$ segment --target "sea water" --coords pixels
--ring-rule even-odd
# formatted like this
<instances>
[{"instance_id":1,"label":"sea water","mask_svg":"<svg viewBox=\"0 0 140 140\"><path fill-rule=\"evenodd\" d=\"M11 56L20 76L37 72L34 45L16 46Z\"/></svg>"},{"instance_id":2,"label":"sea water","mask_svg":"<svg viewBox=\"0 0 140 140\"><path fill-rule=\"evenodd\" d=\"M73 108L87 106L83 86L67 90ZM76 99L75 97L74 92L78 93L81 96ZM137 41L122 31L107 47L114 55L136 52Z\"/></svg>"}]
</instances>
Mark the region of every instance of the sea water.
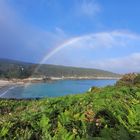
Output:
<instances>
[{"instance_id":1,"label":"sea water","mask_svg":"<svg viewBox=\"0 0 140 140\"><path fill-rule=\"evenodd\" d=\"M34 83L27 86L18 86L10 87L4 90L0 91L0 98L35 98L52 97L62 96L70 94L74 94L83 93L87 91L93 86L101 87L109 85L112 85L116 83L116 80L57 80L59 81L54 81L42 83Z\"/></svg>"}]
</instances>

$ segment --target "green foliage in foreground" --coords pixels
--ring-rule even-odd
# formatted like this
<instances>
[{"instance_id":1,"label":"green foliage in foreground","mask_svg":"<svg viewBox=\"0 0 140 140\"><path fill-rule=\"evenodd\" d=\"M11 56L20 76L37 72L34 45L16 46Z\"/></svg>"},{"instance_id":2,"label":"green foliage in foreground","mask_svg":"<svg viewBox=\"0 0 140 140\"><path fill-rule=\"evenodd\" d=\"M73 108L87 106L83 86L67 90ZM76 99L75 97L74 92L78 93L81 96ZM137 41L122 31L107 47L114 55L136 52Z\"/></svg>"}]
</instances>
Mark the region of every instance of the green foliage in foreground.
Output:
<instances>
[{"instance_id":1,"label":"green foliage in foreground","mask_svg":"<svg viewBox=\"0 0 140 140\"><path fill-rule=\"evenodd\" d=\"M140 140L140 88L136 86L131 87L129 86L109 86L104 88L93 88L92 92L88 92L84 94L75 95L71 95L62 97L28 101L23 100L19 101L13 100L0 100L0 139L9 140L47 140Z\"/></svg>"}]
</instances>

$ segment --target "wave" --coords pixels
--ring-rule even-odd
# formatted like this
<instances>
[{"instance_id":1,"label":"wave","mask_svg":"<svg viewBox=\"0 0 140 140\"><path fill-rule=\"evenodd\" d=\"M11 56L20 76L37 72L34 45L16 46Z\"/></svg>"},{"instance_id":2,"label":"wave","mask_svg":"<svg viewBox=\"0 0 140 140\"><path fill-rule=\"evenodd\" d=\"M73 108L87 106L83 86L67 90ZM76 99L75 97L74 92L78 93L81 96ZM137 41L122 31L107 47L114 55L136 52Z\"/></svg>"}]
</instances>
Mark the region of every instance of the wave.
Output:
<instances>
[{"instance_id":1,"label":"wave","mask_svg":"<svg viewBox=\"0 0 140 140\"><path fill-rule=\"evenodd\" d=\"M1 97L3 96L11 90L15 88L16 87L18 86L11 86L13 87L9 87L6 91L2 92L2 94L0 94L0 98Z\"/></svg>"}]
</instances>

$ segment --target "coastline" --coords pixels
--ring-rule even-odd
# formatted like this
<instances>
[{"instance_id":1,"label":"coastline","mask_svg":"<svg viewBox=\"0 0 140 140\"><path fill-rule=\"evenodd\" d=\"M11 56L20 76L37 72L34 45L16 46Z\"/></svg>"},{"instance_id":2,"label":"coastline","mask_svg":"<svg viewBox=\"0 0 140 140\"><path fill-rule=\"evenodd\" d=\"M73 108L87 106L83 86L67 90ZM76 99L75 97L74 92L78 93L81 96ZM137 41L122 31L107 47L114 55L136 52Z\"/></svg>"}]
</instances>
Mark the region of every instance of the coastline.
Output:
<instances>
[{"instance_id":1,"label":"coastline","mask_svg":"<svg viewBox=\"0 0 140 140\"><path fill-rule=\"evenodd\" d=\"M10 90L16 87L16 86L23 85L24 85L24 83L19 81L20 82L14 82L11 80L0 79L0 97L1 97L5 94Z\"/></svg>"},{"instance_id":2,"label":"coastline","mask_svg":"<svg viewBox=\"0 0 140 140\"><path fill-rule=\"evenodd\" d=\"M71 80L69 79L74 80L118 80L122 77L51 77L51 80L68 80L66 79Z\"/></svg>"},{"instance_id":3,"label":"coastline","mask_svg":"<svg viewBox=\"0 0 140 140\"><path fill-rule=\"evenodd\" d=\"M5 87L10 86L21 85L25 83L21 81L16 81L10 80L0 79L0 90Z\"/></svg>"},{"instance_id":4,"label":"coastline","mask_svg":"<svg viewBox=\"0 0 140 140\"><path fill-rule=\"evenodd\" d=\"M122 77L56 77L42 78L43 77L36 78L28 77L30 78L22 79L10 79L12 80L4 79L0 79L0 90L3 88L10 86L20 85L24 85L30 83L44 82L48 81L63 80L118 80Z\"/></svg>"}]
</instances>

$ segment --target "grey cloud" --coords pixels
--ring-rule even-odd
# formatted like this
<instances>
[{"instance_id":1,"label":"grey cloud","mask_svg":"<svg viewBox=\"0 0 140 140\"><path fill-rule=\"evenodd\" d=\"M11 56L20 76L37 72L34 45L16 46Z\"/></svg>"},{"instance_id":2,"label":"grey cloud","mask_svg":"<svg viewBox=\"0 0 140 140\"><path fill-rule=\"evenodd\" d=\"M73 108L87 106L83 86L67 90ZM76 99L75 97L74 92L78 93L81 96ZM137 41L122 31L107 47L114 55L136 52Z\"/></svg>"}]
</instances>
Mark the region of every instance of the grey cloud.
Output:
<instances>
[{"instance_id":1,"label":"grey cloud","mask_svg":"<svg viewBox=\"0 0 140 140\"><path fill-rule=\"evenodd\" d=\"M39 61L47 51L49 51L51 47L56 45L56 43L60 43L66 37L64 33L60 32L60 28L58 31L58 29L51 32L49 32L39 28L40 27L31 26L27 23L23 21L21 15L20 15L11 7L3 0L1 0L0 3L0 57L6 57L16 59L23 59L27 61Z\"/></svg>"},{"instance_id":2,"label":"grey cloud","mask_svg":"<svg viewBox=\"0 0 140 140\"><path fill-rule=\"evenodd\" d=\"M137 72L140 72L140 53L133 53L129 55L124 57L112 58L103 60L95 61L97 62L93 61L89 63L95 67L102 69L108 70L121 73Z\"/></svg>"}]
</instances>

